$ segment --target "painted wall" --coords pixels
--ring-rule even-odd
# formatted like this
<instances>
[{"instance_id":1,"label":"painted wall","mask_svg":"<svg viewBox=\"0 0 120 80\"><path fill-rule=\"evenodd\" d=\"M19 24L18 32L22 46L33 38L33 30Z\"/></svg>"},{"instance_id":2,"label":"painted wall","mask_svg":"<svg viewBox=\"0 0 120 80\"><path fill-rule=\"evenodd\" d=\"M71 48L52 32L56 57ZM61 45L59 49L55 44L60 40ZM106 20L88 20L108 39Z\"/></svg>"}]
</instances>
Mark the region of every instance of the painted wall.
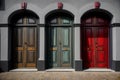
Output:
<instances>
[{"instance_id":1,"label":"painted wall","mask_svg":"<svg viewBox=\"0 0 120 80\"><path fill-rule=\"evenodd\" d=\"M8 28L6 27L1 27L1 43L0 41L1 45L1 52L0 50L1 56L1 61L7 61L8 59Z\"/></svg>"},{"instance_id":2,"label":"painted wall","mask_svg":"<svg viewBox=\"0 0 120 80\"><path fill-rule=\"evenodd\" d=\"M94 7L94 2L95 0L60 0L61 1L62 1L64 5L63 9L65 9L71 12L75 15L74 22L75 23L80 23L80 18L83 14L85 12L90 9L93 9ZM33 11L37 14L39 15L40 19L40 23L44 23L44 18L46 14L52 10L57 9L57 2L59 2L59 0L46 0L42 1L44 0L24 0L27 1L28 5L28 7L27 8ZM16 10L21 9L21 5L22 1L25 1L23 0L5 0L5 11L0 11L0 23L7 23L8 16L13 12ZM99 1L101 2L101 8L104 9L105 9L112 13L114 17L112 23L116 22L116 23L120 22L120 16L119 18L120 10L119 11L120 4L120 0L96 0Z\"/></svg>"},{"instance_id":3,"label":"painted wall","mask_svg":"<svg viewBox=\"0 0 120 80\"><path fill-rule=\"evenodd\" d=\"M120 26L118 27L116 27L116 39L115 37L116 41L116 60L119 61L120 61ZM114 44L114 43L113 42L113 44Z\"/></svg>"}]
</instances>

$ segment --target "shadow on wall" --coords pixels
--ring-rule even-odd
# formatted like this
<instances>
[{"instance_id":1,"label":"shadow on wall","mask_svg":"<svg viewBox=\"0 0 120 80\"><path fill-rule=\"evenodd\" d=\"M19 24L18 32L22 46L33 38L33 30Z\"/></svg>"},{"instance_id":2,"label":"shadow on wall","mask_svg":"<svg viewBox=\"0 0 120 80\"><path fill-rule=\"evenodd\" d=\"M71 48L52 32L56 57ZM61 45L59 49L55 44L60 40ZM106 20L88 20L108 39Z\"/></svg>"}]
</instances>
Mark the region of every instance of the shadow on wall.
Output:
<instances>
[{"instance_id":1,"label":"shadow on wall","mask_svg":"<svg viewBox=\"0 0 120 80\"><path fill-rule=\"evenodd\" d=\"M3 72L4 72L1 67L1 61L0 63L0 73Z\"/></svg>"},{"instance_id":2,"label":"shadow on wall","mask_svg":"<svg viewBox=\"0 0 120 80\"><path fill-rule=\"evenodd\" d=\"M0 67L0 72L2 72L1 68Z\"/></svg>"}]
</instances>

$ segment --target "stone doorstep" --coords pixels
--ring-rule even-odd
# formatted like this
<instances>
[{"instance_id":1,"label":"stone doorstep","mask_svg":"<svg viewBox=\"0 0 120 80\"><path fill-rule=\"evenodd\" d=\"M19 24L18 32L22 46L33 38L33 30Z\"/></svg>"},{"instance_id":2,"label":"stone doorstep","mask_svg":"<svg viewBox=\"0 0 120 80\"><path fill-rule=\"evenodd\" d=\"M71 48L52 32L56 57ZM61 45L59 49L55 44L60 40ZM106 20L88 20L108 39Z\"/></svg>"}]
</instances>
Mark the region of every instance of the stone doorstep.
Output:
<instances>
[{"instance_id":1,"label":"stone doorstep","mask_svg":"<svg viewBox=\"0 0 120 80\"><path fill-rule=\"evenodd\" d=\"M29 69L27 69L21 68L19 69L14 69L9 71L12 72L29 72L30 71L31 72L38 71L36 68L32 69L27 68Z\"/></svg>"},{"instance_id":2,"label":"stone doorstep","mask_svg":"<svg viewBox=\"0 0 120 80\"><path fill-rule=\"evenodd\" d=\"M74 72L76 70L74 69L47 69L46 72Z\"/></svg>"},{"instance_id":3,"label":"stone doorstep","mask_svg":"<svg viewBox=\"0 0 120 80\"><path fill-rule=\"evenodd\" d=\"M84 70L84 72L116 72L114 70L105 68L92 68Z\"/></svg>"}]
</instances>

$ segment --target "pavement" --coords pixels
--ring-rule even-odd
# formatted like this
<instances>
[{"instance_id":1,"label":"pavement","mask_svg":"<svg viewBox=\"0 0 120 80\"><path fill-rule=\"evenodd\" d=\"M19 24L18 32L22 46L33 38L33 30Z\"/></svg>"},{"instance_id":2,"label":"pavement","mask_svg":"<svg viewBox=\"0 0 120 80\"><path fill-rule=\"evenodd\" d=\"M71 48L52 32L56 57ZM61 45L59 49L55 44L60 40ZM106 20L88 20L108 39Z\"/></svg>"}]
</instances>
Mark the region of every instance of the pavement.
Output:
<instances>
[{"instance_id":1,"label":"pavement","mask_svg":"<svg viewBox=\"0 0 120 80\"><path fill-rule=\"evenodd\" d=\"M66 72L56 72L52 71L54 72L40 71L28 71L26 72L22 71L19 71L15 72L4 72L0 73L0 80L120 80L120 72L86 72L82 71Z\"/></svg>"}]
</instances>

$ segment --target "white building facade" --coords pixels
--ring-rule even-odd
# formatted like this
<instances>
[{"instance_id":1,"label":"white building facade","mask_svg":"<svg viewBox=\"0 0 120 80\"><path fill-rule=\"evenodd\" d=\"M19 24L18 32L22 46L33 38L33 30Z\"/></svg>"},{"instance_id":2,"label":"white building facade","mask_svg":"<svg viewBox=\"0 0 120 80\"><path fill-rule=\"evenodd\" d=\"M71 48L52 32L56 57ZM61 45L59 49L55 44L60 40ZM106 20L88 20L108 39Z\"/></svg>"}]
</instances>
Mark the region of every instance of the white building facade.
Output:
<instances>
[{"instance_id":1,"label":"white building facade","mask_svg":"<svg viewBox=\"0 0 120 80\"><path fill-rule=\"evenodd\" d=\"M25 2L22 0L1 0L0 21L0 71L7 71L15 69L24 68L30 69L35 68L39 71L43 71L49 69L73 69L76 71L82 71L88 69L94 69L98 68L107 69L111 69L116 71L120 71L120 36L119 38L120 30L120 15L119 17L120 11L119 9L120 5L120 0L98 0L97 2L93 0L60 0L62 1L56 0L25 0Z\"/></svg>"}]
</instances>

